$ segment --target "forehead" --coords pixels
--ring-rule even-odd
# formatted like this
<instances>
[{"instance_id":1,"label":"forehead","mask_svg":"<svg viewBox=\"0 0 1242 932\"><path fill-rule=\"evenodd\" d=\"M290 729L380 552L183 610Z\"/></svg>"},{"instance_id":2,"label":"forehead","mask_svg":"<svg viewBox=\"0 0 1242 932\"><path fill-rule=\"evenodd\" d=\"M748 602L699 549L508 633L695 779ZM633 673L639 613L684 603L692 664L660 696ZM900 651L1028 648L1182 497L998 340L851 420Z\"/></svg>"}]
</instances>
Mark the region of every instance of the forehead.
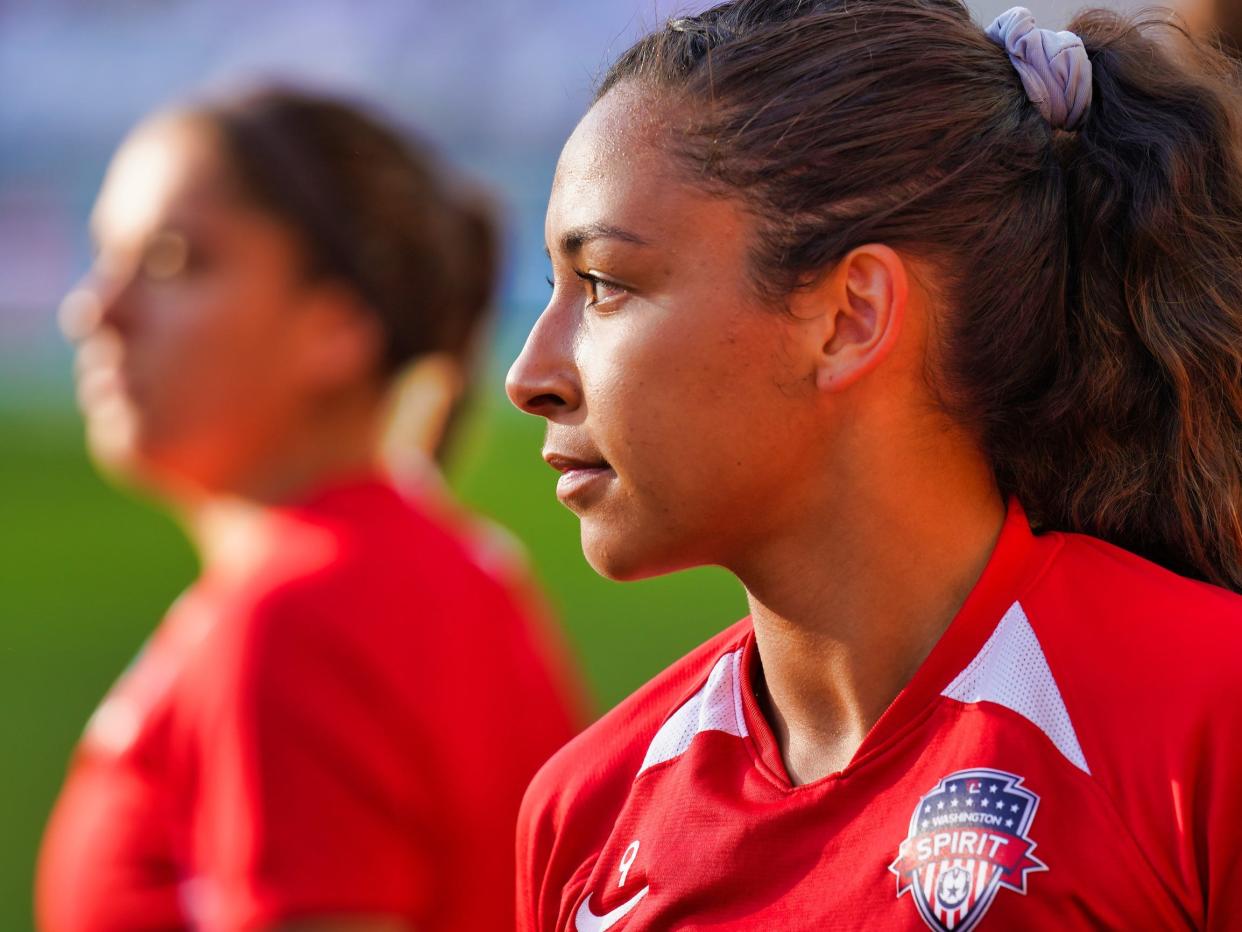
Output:
<instances>
[{"instance_id":1,"label":"forehead","mask_svg":"<svg viewBox=\"0 0 1242 932\"><path fill-rule=\"evenodd\" d=\"M654 151L656 141L668 127L664 111L654 95L633 81L619 83L594 104L578 124L563 149L557 175L565 180L597 177L619 158L625 160L636 157L662 162Z\"/></svg>"},{"instance_id":2,"label":"forehead","mask_svg":"<svg viewBox=\"0 0 1242 932\"><path fill-rule=\"evenodd\" d=\"M225 173L218 143L208 129L189 120L169 117L142 125L126 139L111 162L92 214L92 226L97 234L113 237L140 236L165 222L180 209L201 210L218 197L225 186Z\"/></svg>"},{"instance_id":3,"label":"forehead","mask_svg":"<svg viewBox=\"0 0 1242 932\"><path fill-rule=\"evenodd\" d=\"M655 96L635 84L623 82L610 90L582 119L562 150L553 183L545 230L550 249L569 231L602 227L620 228L642 234L644 239L658 238L679 228L684 213L703 207L707 197L687 182L684 171L661 143L669 129L663 108Z\"/></svg>"}]
</instances>

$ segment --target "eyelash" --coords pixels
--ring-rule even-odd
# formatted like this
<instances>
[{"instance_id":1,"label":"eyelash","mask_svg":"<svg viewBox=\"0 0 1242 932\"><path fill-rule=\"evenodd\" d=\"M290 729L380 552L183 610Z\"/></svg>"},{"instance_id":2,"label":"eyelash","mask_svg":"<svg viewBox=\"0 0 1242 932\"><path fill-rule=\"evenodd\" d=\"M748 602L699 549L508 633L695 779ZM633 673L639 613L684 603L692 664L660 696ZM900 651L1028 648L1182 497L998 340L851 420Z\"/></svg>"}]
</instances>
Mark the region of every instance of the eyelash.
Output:
<instances>
[{"instance_id":1,"label":"eyelash","mask_svg":"<svg viewBox=\"0 0 1242 932\"><path fill-rule=\"evenodd\" d=\"M590 288L591 300L587 302L587 307L593 307L609 299L599 297L599 290L600 286L620 292L625 292L624 288L616 283L604 279L590 272L575 270L575 275L581 280L587 283Z\"/></svg>"},{"instance_id":2,"label":"eyelash","mask_svg":"<svg viewBox=\"0 0 1242 932\"><path fill-rule=\"evenodd\" d=\"M587 307L593 307L609 299L598 297L598 290L600 286L620 292L627 291L623 286L587 271L574 269L574 273L576 277L590 286L591 298L587 303ZM546 281L550 288L555 288L556 284L554 279L550 276L545 276Z\"/></svg>"}]
</instances>

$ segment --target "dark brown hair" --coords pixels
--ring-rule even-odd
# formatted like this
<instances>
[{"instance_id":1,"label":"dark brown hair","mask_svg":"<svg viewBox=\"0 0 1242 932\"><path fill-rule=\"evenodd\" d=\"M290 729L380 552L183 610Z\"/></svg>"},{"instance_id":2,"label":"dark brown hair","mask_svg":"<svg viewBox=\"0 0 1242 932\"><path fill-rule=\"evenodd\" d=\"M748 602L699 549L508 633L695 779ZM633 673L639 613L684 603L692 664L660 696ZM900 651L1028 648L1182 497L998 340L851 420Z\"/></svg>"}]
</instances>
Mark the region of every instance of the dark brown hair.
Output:
<instances>
[{"instance_id":1,"label":"dark brown hair","mask_svg":"<svg viewBox=\"0 0 1242 932\"><path fill-rule=\"evenodd\" d=\"M1209 6L1211 12L1210 27L1215 32L1209 38L1217 41L1225 53L1237 57L1242 55L1242 5L1234 0L1214 0Z\"/></svg>"},{"instance_id":2,"label":"dark brown hair","mask_svg":"<svg viewBox=\"0 0 1242 932\"><path fill-rule=\"evenodd\" d=\"M353 287L382 324L385 341L382 375L390 375L410 360L434 351L463 356L489 305L496 272L496 238L490 213L483 198L446 176L425 147L352 103L289 88L272 87L186 109L187 117L204 121L220 134L228 160L246 198L281 219L302 242L310 275L337 277Z\"/></svg>"},{"instance_id":3,"label":"dark brown hair","mask_svg":"<svg viewBox=\"0 0 1242 932\"><path fill-rule=\"evenodd\" d=\"M1185 40L1174 54L1158 40L1165 20L1134 21L1103 11L1084 12L1068 27L1084 40L1093 68L1094 102L1077 132L1054 131L1031 104L1010 61L955 0L733 0L697 16L674 20L627 51L603 79L599 97L620 81L638 80L669 101L680 119L669 145L707 189L742 198L760 224L753 248L753 277L769 296L779 299L864 242L882 242L929 261L946 309L932 352L932 387L952 415L976 430L1003 492L1017 495L1037 529L1073 530L1096 535L1188 575L1242 591L1242 167L1238 91L1225 58Z\"/></svg>"}]
</instances>

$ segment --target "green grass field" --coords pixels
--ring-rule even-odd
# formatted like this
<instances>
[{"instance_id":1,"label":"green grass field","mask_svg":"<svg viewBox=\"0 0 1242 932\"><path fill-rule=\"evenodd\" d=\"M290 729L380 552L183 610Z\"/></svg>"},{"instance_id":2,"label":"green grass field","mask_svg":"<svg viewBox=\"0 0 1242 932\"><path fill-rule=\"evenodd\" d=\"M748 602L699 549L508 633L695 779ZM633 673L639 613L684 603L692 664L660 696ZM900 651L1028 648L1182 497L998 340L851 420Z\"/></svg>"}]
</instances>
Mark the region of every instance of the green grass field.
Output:
<instances>
[{"instance_id":1,"label":"green grass field","mask_svg":"<svg viewBox=\"0 0 1242 932\"><path fill-rule=\"evenodd\" d=\"M78 419L65 407L41 405L0 412L0 625L0 745L7 751L0 775L0 931L30 928L30 890L39 836L75 740L93 707L156 623L163 610L195 574L195 558L175 525L153 506L109 488L94 475L83 454ZM485 394L496 402L484 405L462 436L451 478L461 497L517 534L528 545L537 573L555 605L600 709L607 708L677 656L745 612L739 586L720 570L701 570L642 583L616 584L598 578L579 551L577 521L554 500L555 474L538 458L541 424L504 407L496 390Z\"/></svg>"}]
</instances>

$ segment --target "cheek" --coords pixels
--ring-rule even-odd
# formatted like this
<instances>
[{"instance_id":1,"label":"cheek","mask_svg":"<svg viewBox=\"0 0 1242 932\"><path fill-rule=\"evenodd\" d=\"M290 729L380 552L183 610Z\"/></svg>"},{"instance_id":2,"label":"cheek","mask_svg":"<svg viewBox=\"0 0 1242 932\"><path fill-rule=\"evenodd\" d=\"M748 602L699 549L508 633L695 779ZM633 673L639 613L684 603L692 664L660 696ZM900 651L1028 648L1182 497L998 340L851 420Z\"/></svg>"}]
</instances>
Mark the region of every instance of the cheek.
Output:
<instances>
[{"instance_id":1,"label":"cheek","mask_svg":"<svg viewBox=\"0 0 1242 932\"><path fill-rule=\"evenodd\" d=\"M280 381L290 349L286 331L294 312L289 294L271 283L241 275L212 282L188 300L183 323L169 325L169 361L179 358L188 371L192 371L198 384L211 389L196 393L204 400L249 397L258 402Z\"/></svg>"},{"instance_id":2,"label":"cheek","mask_svg":"<svg viewBox=\"0 0 1242 932\"><path fill-rule=\"evenodd\" d=\"M137 456L161 460L203 459L236 456L235 449L243 439L261 433L282 411L281 387L284 382L278 312L272 296L228 279L206 283L145 307L143 327L134 331L131 348L134 389L134 441Z\"/></svg>"},{"instance_id":3,"label":"cheek","mask_svg":"<svg viewBox=\"0 0 1242 932\"><path fill-rule=\"evenodd\" d=\"M663 328L623 340L613 355L615 362L592 390L610 421L609 429L621 435L623 456L663 474L672 483L699 481L711 477L718 483L754 458L755 448L773 436L784 435L804 399L807 380L793 372L776 322L748 309L714 327Z\"/></svg>"},{"instance_id":4,"label":"cheek","mask_svg":"<svg viewBox=\"0 0 1242 932\"><path fill-rule=\"evenodd\" d=\"M786 470L775 468L774 449L789 455L805 396L803 381L792 371L769 320L710 330L701 327L684 334L672 328L646 335L635 334L613 346L612 363L587 384L589 424L620 477L615 495L593 515L583 515L583 544L589 560L605 575L624 579L717 560L713 548L761 515L773 496L787 485Z\"/></svg>"}]
</instances>

